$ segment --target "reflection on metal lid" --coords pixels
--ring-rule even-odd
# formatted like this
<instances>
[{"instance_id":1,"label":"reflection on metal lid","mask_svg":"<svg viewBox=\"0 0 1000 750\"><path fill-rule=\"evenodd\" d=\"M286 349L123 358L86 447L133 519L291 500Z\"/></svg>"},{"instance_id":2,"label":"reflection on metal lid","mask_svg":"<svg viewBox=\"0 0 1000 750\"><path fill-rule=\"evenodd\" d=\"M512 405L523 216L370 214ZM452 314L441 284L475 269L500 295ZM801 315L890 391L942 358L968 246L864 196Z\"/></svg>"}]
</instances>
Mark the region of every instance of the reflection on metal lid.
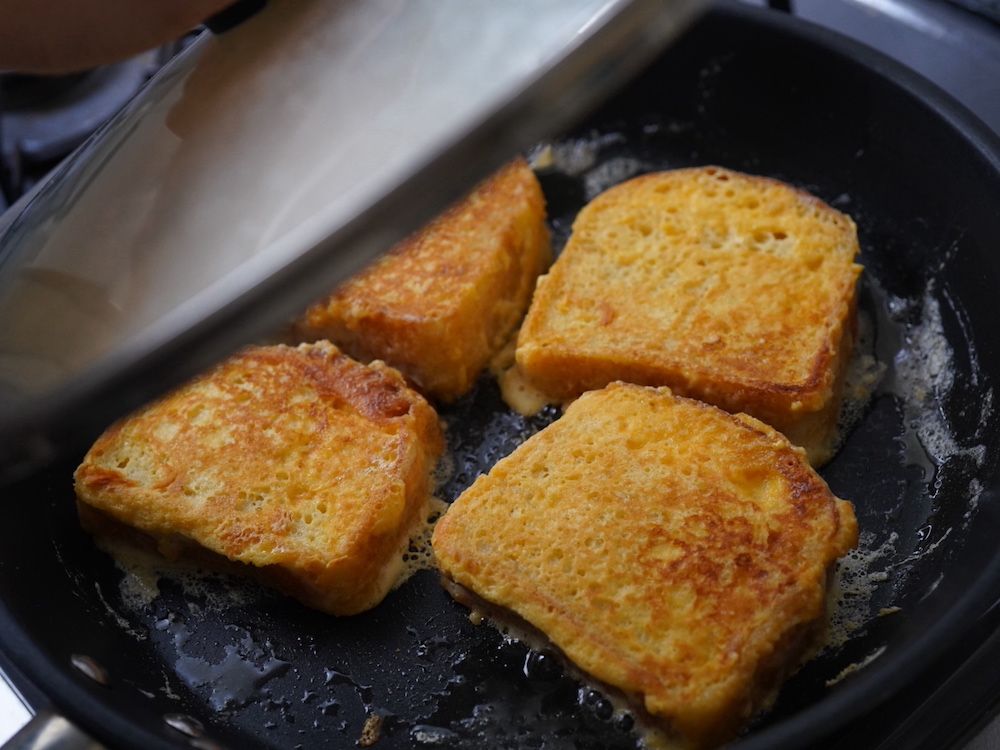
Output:
<instances>
[{"instance_id":1,"label":"reflection on metal lid","mask_svg":"<svg viewBox=\"0 0 1000 750\"><path fill-rule=\"evenodd\" d=\"M205 36L174 61L44 188L0 238L0 431L45 422L44 414L75 404L94 412L113 383L134 374L129 389L147 397L168 382L188 375L306 305L415 227L507 157L607 94L685 25L701 2L690 0L522 0L500 4L487 0L277 0L238 28L219 37Z\"/></svg>"}]
</instances>

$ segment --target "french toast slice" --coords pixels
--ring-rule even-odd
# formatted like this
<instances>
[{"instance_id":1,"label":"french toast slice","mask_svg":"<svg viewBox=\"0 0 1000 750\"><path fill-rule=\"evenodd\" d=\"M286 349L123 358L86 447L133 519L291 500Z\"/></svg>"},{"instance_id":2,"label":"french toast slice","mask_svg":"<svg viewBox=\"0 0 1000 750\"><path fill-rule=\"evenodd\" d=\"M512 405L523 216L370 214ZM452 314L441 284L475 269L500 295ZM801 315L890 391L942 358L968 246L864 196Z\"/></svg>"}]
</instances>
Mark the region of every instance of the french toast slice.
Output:
<instances>
[{"instance_id":1,"label":"french toast slice","mask_svg":"<svg viewBox=\"0 0 1000 750\"><path fill-rule=\"evenodd\" d=\"M826 628L828 579L835 561L857 543L857 524L851 504L835 497L798 448L760 420L672 394L669 389L618 383L580 396L556 422L537 433L481 476L454 502L434 528L433 549L446 587L457 599L538 631L578 670L612 695L624 696L639 718L660 729L659 738L693 750L714 747L732 738L773 701L780 683L820 646Z\"/></svg>"},{"instance_id":2,"label":"french toast slice","mask_svg":"<svg viewBox=\"0 0 1000 750\"><path fill-rule=\"evenodd\" d=\"M517 374L547 400L561 403L616 380L671 387L677 393L703 400L732 412L749 413L785 433L792 442L805 448L815 466L828 461L834 450L843 386L855 334L858 239L853 220L811 195L776 180L737 173L716 166L653 173L632 179L605 191L580 211L565 249L539 283L516 345Z\"/></svg>"},{"instance_id":3,"label":"french toast slice","mask_svg":"<svg viewBox=\"0 0 1000 750\"><path fill-rule=\"evenodd\" d=\"M538 277L552 261L544 198L535 174L523 159L517 159L489 178L451 208L313 306L293 325L293 341L328 339L362 362L378 358L399 369L423 394L448 402L468 392L491 359L504 347L526 311Z\"/></svg>"},{"instance_id":4,"label":"french toast slice","mask_svg":"<svg viewBox=\"0 0 1000 750\"><path fill-rule=\"evenodd\" d=\"M111 426L93 445L74 474L81 523L101 541L149 542L169 559L184 558L252 576L314 608L336 615L354 614L375 606L399 579L410 534L427 520L434 464L445 448L439 417L424 398L410 389L400 374L379 361L367 366L347 358L327 341L312 345L249 347L180 388Z\"/></svg>"}]
</instances>

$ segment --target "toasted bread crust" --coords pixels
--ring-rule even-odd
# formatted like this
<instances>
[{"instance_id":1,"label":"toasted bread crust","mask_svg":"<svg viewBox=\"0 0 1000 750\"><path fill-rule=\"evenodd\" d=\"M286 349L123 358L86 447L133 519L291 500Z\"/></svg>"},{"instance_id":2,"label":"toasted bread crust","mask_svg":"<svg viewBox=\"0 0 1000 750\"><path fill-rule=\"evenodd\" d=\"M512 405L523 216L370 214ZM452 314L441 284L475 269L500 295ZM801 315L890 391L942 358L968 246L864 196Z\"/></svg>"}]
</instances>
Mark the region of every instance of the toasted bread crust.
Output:
<instances>
[{"instance_id":1,"label":"toasted bread crust","mask_svg":"<svg viewBox=\"0 0 1000 750\"><path fill-rule=\"evenodd\" d=\"M326 342L317 345L250 347L181 388L109 428L93 446L74 475L82 519L93 531L114 533L115 526L101 514L150 535L168 558L188 553L194 545L260 572L261 578L312 607L335 614L352 614L376 605L395 582L401 566L401 548L426 514L434 462L444 449L438 416L422 397L410 390L398 373L379 362L369 366L354 362Z\"/></svg>"},{"instance_id":2,"label":"toasted bread crust","mask_svg":"<svg viewBox=\"0 0 1000 750\"><path fill-rule=\"evenodd\" d=\"M773 697L774 689L816 646L825 624L827 575L833 563L857 542L857 524L850 504L835 497L801 452L765 423L671 394L669 390L616 383L578 398L560 419L524 443L466 490L437 524L432 543L442 574L495 605L510 610L544 633L582 672L629 695L690 748L712 747L731 738Z\"/></svg>"},{"instance_id":3,"label":"toasted bread crust","mask_svg":"<svg viewBox=\"0 0 1000 750\"><path fill-rule=\"evenodd\" d=\"M627 181L598 196L579 213L566 248L539 285L519 335L516 359L530 383L553 401L565 401L618 379L645 385L663 385L734 412L748 412L784 432L805 448L817 466L831 456L840 401L841 385L853 344L858 244L853 220L806 193L774 180L710 167L649 174Z\"/></svg>"},{"instance_id":4,"label":"toasted bread crust","mask_svg":"<svg viewBox=\"0 0 1000 750\"><path fill-rule=\"evenodd\" d=\"M293 329L293 338L298 341L329 339L359 360L381 359L402 371L422 392L447 402L469 391L482 370L507 341L526 311L537 278L551 263L551 249L545 219L545 201L536 177L524 159L518 159L481 184L469 195L336 290L329 298L311 307Z\"/></svg>"}]
</instances>

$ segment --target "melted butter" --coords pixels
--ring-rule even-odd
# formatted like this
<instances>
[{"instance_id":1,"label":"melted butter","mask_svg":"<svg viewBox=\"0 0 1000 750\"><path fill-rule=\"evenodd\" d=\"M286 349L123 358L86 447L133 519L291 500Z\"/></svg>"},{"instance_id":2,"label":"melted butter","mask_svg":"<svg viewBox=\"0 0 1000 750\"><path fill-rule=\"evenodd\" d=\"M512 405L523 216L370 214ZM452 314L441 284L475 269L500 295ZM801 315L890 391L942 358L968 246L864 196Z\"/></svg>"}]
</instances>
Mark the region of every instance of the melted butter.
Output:
<instances>
[{"instance_id":1,"label":"melted butter","mask_svg":"<svg viewBox=\"0 0 1000 750\"><path fill-rule=\"evenodd\" d=\"M515 331L504 346L493 358L490 364L490 372L496 379L501 391L501 397L506 405L522 416L528 418L536 416L550 403L546 396L533 385L516 361L516 350L518 331Z\"/></svg>"},{"instance_id":2,"label":"melted butter","mask_svg":"<svg viewBox=\"0 0 1000 750\"><path fill-rule=\"evenodd\" d=\"M545 395L535 388L518 366L514 365L500 375L498 380L503 400L508 406L519 414L526 417L533 417L539 414L550 402Z\"/></svg>"},{"instance_id":3,"label":"melted butter","mask_svg":"<svg viewBox=\"0 0 1000 750\"><path fill-rule=\"evenodd\" d=\"M411 536L410 542L407 550L403 557L403 565L398 580L394 586L398 587L414 574L422 570L435 570L436 566L431 541L435 524L440 517L446 512L448 506L446 502L434 496L430 502L430 510L424 520Z\"/></svg>"},{"instance_id":4,"label":"melted butter","mask_svg":"<svg viewBox=\"0 0 1000 750\"><path fill-rule=\"evenodd\" d=\"M885 376L887 366L877 358L875 350L875 322L866 311L859 310L857 316L857 334L852 351L852 355L844 380L841 406L838 421L836 450L840 448L844 440L857 425L861 423L873 395Z\"/></svg>"},{"instance_id":5,"label":"melted butter","mask_svg":"<svg viewBox=\"0 0 1000 750\"><path fill-rule=\"evenodd\" d=\"M872 278L867 279L876 300L877 321L864 319L859 335L860 368L849 378L841 430L846 433L864 417L864 408L873 393L892 396L903 418L899 440L904 465L919 468L922 479L916 495L921 498L931 491L941 467L951 458L965 456L981 467L985 448L974 435L959 438L943 406L956 384L955 351L946 334L941 305L932 280L918 298L905 299L886 294ZM907 564L913 563L941 548L954 531L951 527L935 528L928 524L911 539L904 539L894 530L880 544L873 532L862 529L858 547L839 561L831 592L830 626L825 649L835 649L863 631L866 624L875 618L894 615L902 610L893 604L871 612L871 603L883 586L899 586ZM967 520L977 505L983 485L973 477L966 488ZM881 654L881 649L843 670L830 684L867 666ZM982 401L980 424L993 414L992 390L987 390ZM877 331L879 341L874 342L868 338Z\"/></svg>"},{"instance_id":6,"label":"melted butter","mask_svg":"<svg viewBox=\"0 0 1000 750\"><path fill-rule=\"evenodd\" d=\"M829 596L830 603L829 624L824 649L831 650L842 646L858 633L871 618L870 603L879 586L888 580L891 567L896 554L897 533L891 534L888 539L876 546L875 535L870 532L861 532L858 548L851 551L838 561Z\"/></svg>"},{"instance_id":7,"label":"melted butter","mask_svg":"<svg viewBox=\"0 0 1000 750\"><path fill-rule=\"evenodd\" d=\"M954 351L945 333L940 302L934 295L934 285L930 284L919 304L919 322L904 329L904 344L894 358L894 370L889 389L902 397L907 427L908 457L916 464L928 459L935 467L956 456L969 456L978 466L982 466L986 453L985 444L962 445L940 404L948 397L955 386ZM988 389L982 401L980 423L985 423L992 413L993 405L992 389ZM905 314L911 306L906 301L893 298L889 300L889 310Z\"/></svg>"}]
</instances>

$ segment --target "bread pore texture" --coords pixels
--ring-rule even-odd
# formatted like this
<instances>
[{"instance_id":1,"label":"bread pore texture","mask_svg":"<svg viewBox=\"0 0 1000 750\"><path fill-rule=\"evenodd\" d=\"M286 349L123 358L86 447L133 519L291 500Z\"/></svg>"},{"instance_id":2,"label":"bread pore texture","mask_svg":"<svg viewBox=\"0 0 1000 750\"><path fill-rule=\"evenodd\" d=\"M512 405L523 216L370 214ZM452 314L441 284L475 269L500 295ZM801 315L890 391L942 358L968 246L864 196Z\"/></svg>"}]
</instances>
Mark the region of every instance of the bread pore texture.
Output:
<instances>
[{"instance_id":1,"label":"bread pore texture","mask_svg":"<svg viewBox=\"0 0 1000 750\"><path fill-rule=\"evenodd\" d=\"M460 201L312 307L295 323L292 334L295 342L329 339L358 360L380 359L399 369L424 395L448 402L468 392L494 356L505 346L526 312L538 276L551 264L550 234L545 223L545 200L535 174L523 159L517 159L489 178Z\"/></svg>"},{"instance_id":2,"label":"bread pore texture","mask_svg":"<svg viewBox=\"0 0 1000 750\"><path fill-rule=\"evenodd\" d=\"M234 355L182 387L113 425L95 442L74 475L81 523L100 540L147 541L169 559L189 558L250 575L316 609L336 615L356 614L378 604L399 578L410 535L427 517L434 464L445 447L439 418L424 398L410 389L399 373L378 361L366 366L347 357L324 341L311 345L250 347Z\"/></svg>"},{"instance_id":3,"label":"bread pore texture","mask_svg":"<svg viewBox=\"0 0 1000 750\"><path fill-rule=\"evenodd\" d=\"M676 393L705 401L730 411L749 413L786 434L792 442L805 448L815 466L827 462L834 452L843 385L855 334L858 239L854 221L810 194L773 179L751 176L714 166L653 173L631 179L602 193L579 212L566 247L539 284L519 335L516 352L517 373L549 401L564 402L616 380L673 388Z\"/></svg>"},{"instance_id":4,"label":"bread pore texture","mask_svg":"<svg viewBox=\"0 0 1000 750\"><path fill-rule=\"evenodd\" d=\"M781 683L821 645L827 621L828 579L835 562L857 543L857 525L851 504L836 497L798 449L774 429L756 419L675 395L668 389L617 383L586 393L570 405L563 416L522 444L464 492L437 523L432 544L447 589L465 589L484 602L539 631L574 667L611 694L621 693L638 716L650 722L669 740L691 750L716 747L734 738L756 714L771 704Z\"/></svg>"}]
</instances>

